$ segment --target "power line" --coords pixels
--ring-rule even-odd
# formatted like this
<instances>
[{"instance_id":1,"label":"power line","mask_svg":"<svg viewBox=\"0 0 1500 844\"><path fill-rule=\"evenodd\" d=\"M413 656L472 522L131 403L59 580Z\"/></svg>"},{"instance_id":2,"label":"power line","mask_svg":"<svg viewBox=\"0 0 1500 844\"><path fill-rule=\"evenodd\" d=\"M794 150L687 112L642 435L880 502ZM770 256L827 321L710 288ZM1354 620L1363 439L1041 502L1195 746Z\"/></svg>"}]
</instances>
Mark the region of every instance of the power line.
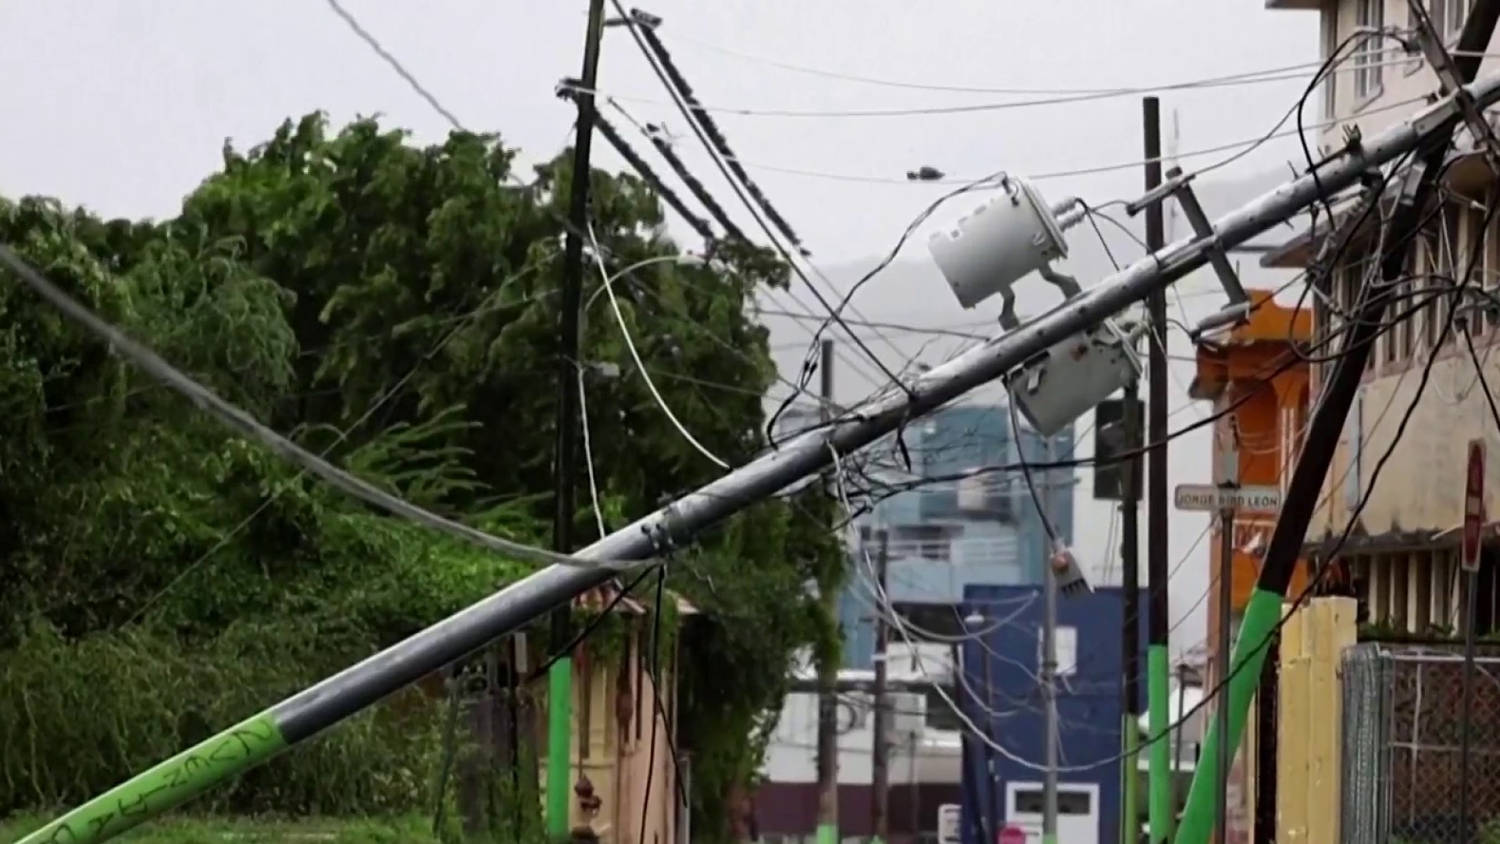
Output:
<instances>
[{"instance_id":1,"label":"power line","mask_svg":"<svg viewBox=\"0 0 1500 844\"><path fill-rule=\"evenodd\" d=\"M751 54L677 33L673 39L691 46L735 57L747 61L803 74L892 88L941 92L1014 95L1109 94L1124 95L1153 92L1249 79L1260 76L1316 68L1319 62L1307 62L1207 78L1189 82L1152 86L1108 87L1066 87L1022 88L963 85L947 83L924 83L847 73ZM1408 58L1401 64L1410 64L1412 59Z\"/></svg>"},{"instance_id":2,"label":"power line","mask_svg":"<svg viewBox=\"0 0 1500 844\"><path fill-rule=\"evenodd\" d=\"M351 496L395 515L477 546L531 562L590 568L617 569L641 565L644 561L614 561L592 560L551 551L499 537L431 512L376 487L335 466L257 421L253 416L167 363L158 355L63 292L21 258L10 246L0 243L0 262L39 296L151 376L175 390L228 427L263 444L277 456L304 469Z\"/></svg>"},{"instance_id":3,"label":"power line","mask_svg":"<svg viewBox=\"0 0 1500 844\"><path fill-rule=\"evenodd\" d=\"M668 420L691 446L721 469L729 470L732 466L712 452L687 430L659 392L638 352L620 308L612 286L612 278L604 264L599 245L591 222L587 222L586 228L591 246L592 255L601 275L602 283L626 346L650 393Z\"/></svg>"},{"instance_id":4,"label":"power line","mask_svg":"<svg viewBox=\"0 0 1500 844\"><path fill-rule=\"evenodd\" d=\"M662 182L660 178L640 156L634 151L613 126L601 115L594 113L593 120L595 126L620 155L657 193L674 210L708 243L713 243L714 236L706 221L689 210L678 196Z\"/></svg>"},{"instance_id":5,"label":"power line","mask_svg":"<svg viewBox=\"0 0 1500 844\"><path fill-rule=\"evenodd\" d=\"M737 162L724 134L701 104L652 27L639 25L633 20L628 24L632 32L644 40L680 96L689 105L690 113L687 119L695 119L729 167L777 230L806 257L809 253L803 248L799 238L781 214L775 209L766 196ZM616 8L624 15L623 10L617 3Z\"/></svg>"},{"instance_id":6,"label":"power line","mask_svg":"<svg viewBox=\"0 0 1500 844\"><path fill-rule=\"evenodd\" d=\"M1066 105L1112 98L1194 88L1201 89L1306 79L1307 73L1284 74L1232 79L1225 81L1197 81L1147 88L1116 89L1092 93L1064 95L1025 100L942 106L892 107L865 109L815 109L761 108L714 105L696 105L696 109L708 112L742 116L813 119L912 117L982 113L1054 105ZM654 98L617 94L601 89L587 90L599 97L658 105L668 104ZM1411 58L1379 65L1411 65ZM571 84L575 90L584 91L583 86Z\"/></svg>"},{"instance_id":7,"label":"power line","mask_svg":"<svg viewBox=\"0 0 1500 844\"><path fill-rule=\"evenodd\" d=\"M348 26L357 35L399 75L405 80L412 90L425 100L430 107L444 117L453 128L460 131L467 131L455 115L440 103L434 94L423 85L394 55L387 51L379 41L361 25L359 21L340 4L339 0L325 0L328 5Z\"/></svg>"},{"instance_id":8,"label":"power line","mask_svg":"<svg viewBox=\"0 0 1500 844\"><path fill-rule=\"evenodd\" d=\"M612 0L613 6L625 22L625 26L648 64L671 98L673 103L680 112L718 170L754 220L784 262L811 292L829 313L835 312L831 305L808 277L771 230L752 201L741 188L727 165L720 158L717 147L693 118L693 112L663 68L640 33L641 27L628 15L619 0ZM864 342L852 329L840 321L840 325L858 347L892 383L906 390L900 380Z\"/></svg>"},{"instance_id":9,"label":"power line","mask_svg":"<svg viewBox=\"0 0 1500 844\"><path fill-rule=\"evenodd\" d=\"M1151 161L1161 161L1189 159L1261 144L1269 140L1296 136L1296 130L1280 130L1268 135L1260 135L1203 148L1181 152L1151 160L1137 159L1086 167L1026 174L1025 178L1031 181L1043 181L1131 169L1138 169ZM975 180L964 176L948 176L940 179L915 181L902 177L844 173L784 166L745 160L740 162L749 168L815 178L860 183L900 185L910 187L924 187L943 184L962 185ZM1424 101L1424 97L1414 97L1363 110L1361 116L1373 115L1405 108ZM1340 125L1342 121L1330 120L1306 124L1305 128L1318 129Z\"/></svg>"}]
</instances>

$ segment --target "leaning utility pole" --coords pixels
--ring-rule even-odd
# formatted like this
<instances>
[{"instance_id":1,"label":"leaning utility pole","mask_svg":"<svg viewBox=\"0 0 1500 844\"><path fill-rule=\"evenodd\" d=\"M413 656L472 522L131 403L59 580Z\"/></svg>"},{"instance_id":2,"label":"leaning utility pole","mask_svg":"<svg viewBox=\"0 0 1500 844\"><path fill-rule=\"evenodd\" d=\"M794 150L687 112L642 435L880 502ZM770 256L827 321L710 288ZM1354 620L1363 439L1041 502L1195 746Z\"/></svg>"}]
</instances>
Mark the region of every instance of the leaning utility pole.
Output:
<instances>
[{"instance_id":1,"label":"leaning utility pole","mask_svg":"<svg viewBox=\"0 0 1500 844\"><path fill-rule=\"evenodd\" d=\"M559 321L557 422L554 487L553 547L564 554L573 551L572 524L575 513L577 443L580 409L579 395L580 359L579 322L582 281L582 233L588 225L591 145L595 112L594 97L603 24L603 0L590 0L580 90L574 98L578 112L570 189L569 228L565 239ZM565 840L570 833L569 788L573 664L570 653L562 655L550 668L548 698L548 751L546 793L546 831L552 841ZM558 648L571 637L570 604L566 601L553 609L550 627L551 647Z\"/></svg>"},{"instance_id":2,"label":"leaning utility pole","mask_svg":"<svg viewBox=\"0 0 1500 844\"><path fill-rule=\"evenodd\" d=\"M800 435L577 552L571 561L548 566L156 765L57 818L22 840L21 844L68 840L76 844L104 841L189 800L363 710L387 696L615 577L626 563L661 556L708 527L832 464L833 454L849 454L1017 367L1207 264L1209 260L1267 230L1324 196L1356 185L1370 169L1390 164L1416 148L1441 153L1465 105L1483 109L1500 102L1499 74L1443 96L1407 120L1361 142L1359 155L1334 156L1313 174L1299 176L1211 223L1207 235L1197 232L1139 260L1071 298L1067 303L917 376L831 425ZM1249 657L1279 618L1281 599L1353 388L1325 398L1312 422L1309 441L1292 482L1299 498L1288 495L1257 594L1251 598L1239 646ZM223 401L169 368L161 360L59 290L2 245L0 263L75 322L110 340L115 349L164 383L211 407ZM1459 62L1469 75L1486 45L1500 0L1479 0L1466 25ZM1348 354L1334 376L1352 370L1356 383L1367 356L1366 345L1378 327L1378 306L1355 321ZM1236 705L1247 704L1259 671L1253 670L1229 686ZM322 478L335 477L327 463L312 462L309 469ZM1472 32L1476 18L1487 19L1480 44ZM1202 842L1207 829L1200 819L1197 838L1179 836L1183 841ZM234 417L235 430L263 432ZM1393 277L1400 273L1400 261L1382 268ZM492 538L475 533L469 538L490 547ZM1212 790L1204 818L1211 827ZM1418 169L1429 179L1436 166ZM1337 405L1337 419L1326 409Z\"/></svg>"},{"instance_id":3,"label":"leaning utility pole","mask_svg":"<svg viewBox=\"0 0 1500 844\"><path fill-rule=\"evenodd\" d=\"M1228 730L1221 734L1216 725L1206 736L1176 840L1181 844L1199 844L1207 840L1215 818L1215 780L1221 756L1232 756L1261 674L1269 642L1281 621L1283 604L1325 476L1364 372L1390 298L1381 291L1366 291L1333 367L1333 371L1315 409L1254 589L1243 612L1239 636L1229 668L1229 682L1218 694L1227 694L1230 705ZM1403 177L1385 241L1395 245L1380 263L1382 287L1404 276L1407 255L1439 176L1454 128L1460 121L1478 116L1496 94L1496 76L1471 85L1500 14L1500 0L1476 0L1468 14L1450 65L1454 78L1444 84L1443 96L1400 125L1414 134L1415 162ZM1340 163L1366 171L1388 161L1349 155L1339 159ZM1325 195L1340 189L1324 182L1320 191ZM1417 3L1413 12L1425 17ZM1389 138L1384 132L1375 145Z\"/></svg>"},{"instance_id":4,"label":"leaning utility pole","mask_svg":"<svg viewBox=\"0 0 1500 844\"><path fill-rule=\"evenodd\" d=\"M838 766L836 689L838 666L823 647L815 652L818 683L818 713L816 758L818 798L817 844L835 844L839 841L838 828ZM834 345L830 338L821 341L820 376L822 420L826 423L832 419L834 381L833 376ZM818 583L820 603L826 618L830 618L837 612L837 595L826 583ZM827 480L830 489L837 480L829 476ZM877 600L877 615L881 608Z\"/></svg>"},{"instance_id":5,"label":"leaning utility pole","mask_svg":"<svg viewBox=\"0 0 1500 844\"><path fill-rule=\"evenodd\" d=\"M888 723L890 716L887 692L888 627L881 602L877 600L877 610L875 614L875 634L873 710L875 718L872 731L872 821L873 844L885 844L888 838L889 802L889 752ZM880 595L887 594L888 548L888 532L883 527L878 532L877 581ZM954 671L961 670L955 661Z\"/></svg>"},{"instance_id":6,"label":"leaning utility pole","mask_svg":"<svg viewBox=\"0 0 1500 844\"><path fill-rule=\"evenodd\" d=\"M1165 290L1157 290L1147 297L1150 326L1148 369L1148 441L1147 536L1147 559L1149 594L1147 669L1148 678L1149 790L1149 840L1154 844L1167 841L1171 833L1174 796L1169 747L1164 738L1169 727L1168 699L1169 689L1168 553L1167 446L1167 344ZM1147 194L1161 184L1161 160L1159 100L1155 97L1143 98L1144 140ZM1154 202L1145 209L1145 230L1147 250L1154 253L1164 244L1162 203Z\"/></svg>"}]
</instances>

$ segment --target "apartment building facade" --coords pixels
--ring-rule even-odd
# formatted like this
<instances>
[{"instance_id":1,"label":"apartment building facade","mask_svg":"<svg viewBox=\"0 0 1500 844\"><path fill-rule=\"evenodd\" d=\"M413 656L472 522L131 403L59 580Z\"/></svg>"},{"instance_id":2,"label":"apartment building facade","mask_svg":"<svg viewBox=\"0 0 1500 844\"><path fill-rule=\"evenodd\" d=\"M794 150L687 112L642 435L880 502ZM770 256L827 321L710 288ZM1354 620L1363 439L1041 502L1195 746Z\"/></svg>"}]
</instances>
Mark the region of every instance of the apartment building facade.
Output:
<instances>
[{"instance_id":1,"label":"apartment building facade","mask_svg":"<svg viewBox=\"0 0 1500 844\"><path fill-rule=\"evenodd\" d=\"M1458 555L1467 442L1478 437L1495 456L1500 440L1459 324L1445 331L1453 314L1449 285L1473 266L1472 286L1494 294L1500 277L1500 221L1486 211L1500 196L1466 129L1458 132L1442 180L1443 191L1409 257L1408 272L1396 291L1404 296L1386 318L1407 313L1378 339L1326 480L1322 499L1308 531L1308 549L1318 565L1333 567L1323 581L1341 585L1359 597L1362 620L1407 632L1439 634L1459 629L1461 603ZM1439 86L1435 74L1419 56L1403 51L1396 40L1370 31L1410 29L1415 23L1406 0L1268 0L1267 8L1319 10L1324 60L1336 54L1335 71L1323 82L1314 157L1340 149L1351 126L1367 137L1410 117ZM1315 407L1337 346L1318 346L1341 328L1361 291L1378 276L1379 226L1364 223L1320 290L1307 296L1315 316L1310 401ZM1468 329L1489 383L1500 384L1500 356L1493 353L1500 336L1500 309L1472 307L1480 297L1469 296L1456 316ZM1306 267L1316 259L1330 225L1325 217L1264 260L1272 266ZM1452 49L1471 5L1471 0L1426 0L1429 15ZM1496 629L1497 600L1492 548L1485 548L1476 621L1480 634ZM1491 458L1486 476L1487 512L1494 513L1500 470ZM1336 223L1352 216L1352 199L1330 201ZM1332 548L1352 518L1349 541L1335 554ZM1484 58L1480 75L1500 71L1500 61Z\"/></svg>"}]
</instances>

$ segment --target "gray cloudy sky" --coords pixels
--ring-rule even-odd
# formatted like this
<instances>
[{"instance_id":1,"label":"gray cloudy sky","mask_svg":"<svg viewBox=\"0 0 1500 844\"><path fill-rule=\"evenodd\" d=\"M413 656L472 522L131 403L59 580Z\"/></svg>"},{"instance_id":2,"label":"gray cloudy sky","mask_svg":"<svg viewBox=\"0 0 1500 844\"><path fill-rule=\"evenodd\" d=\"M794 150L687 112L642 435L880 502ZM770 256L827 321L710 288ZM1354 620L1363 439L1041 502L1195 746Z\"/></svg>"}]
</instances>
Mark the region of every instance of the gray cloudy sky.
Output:
<instances>
[{"instance_id":1,"label":"gray cloudy sky","mask_svg":"<svg viewBox=\"0 0 1500 844\"><path fill-rule=\"evenodd\" d=\"M0 122L0 193L46 194L111 215L164 217L216 165L226 137L245 147L265 138L283 118L322 108L336 120L378 112L426 142L440 138L448 126L320 0L133 0L52 0L0 5L0 28L11 36L0 56L0 100L10 118ZM1262 0L1051 0L1044 2L849 0L654 0L644 7L666 19L660 34L704 103L744 109L841 110L931 107L1012 101L1043 96L940 92L887 87L787 71L755 58L905 82L1014 89L1096 89L1180 82L1317 61L1317 15L1264 9ZM720 126L756 179L837 282L845 283L889 248L909 220L943 190L938 186L862 182L787 173L765 167L894 180L923 163L968 178L999 170L1031 175L1131 162L1141 157L1139 95L1077 103L936 115L852 118L719 115ZM552 94L558 78L579 72L585 0L429 0L344 0L347 8L469 128L498 132L530 161L550 156L568 141L572 110ZM1166 133L1185 152L1255 137L1276 122L1306 84L1298 79L1162 94ZM607 31L599 84L641 121L662 122L683 137L677 148L727 206L733 197L700 152L624 29ZM963 312L931 273L922 231L903 255L904 265L864 290L855 305L868 317L938 325L971 324L995 311ZM1081 194L1096 204L1140 191L1140 169L1132 168L1038 182L1049 199ZM1285 172L1296 142L1280 139L1217 172L1214 178L1233 183ZM1078 549L1090 559L1104 560L1109 510L1080 500ZM1173 582L1173 604L1185 611L1206 589L1206 548L1200 547ZM1085 226L1070 233L1077 255L1071 267L1087 285L1108 267ZM1175 451L1173 482L1193 480L1209 447L1207 437L1184 437ZM1201 517L1174 520L1174 561L1203 529ZM785 319L772 323L778 348L808 339L806 332ZM1201 606L1173 639L1179 648L1202 638ZM840 378L842 398L851 399L871 386L852 374ZM951 221L975 202L967 197L933 216L936 223ZM893 338L902 353L916 352L924 337ZM611 149L598 144L598 163L623 166ZM1213 310L1214 296L1184 299L1195 310ZM1118 236L1111 245L1131 258L1139 252ZM875 350L899 366L897 350L877 344ZM1033 308L1051 293L1022 291ZM780 356L792 376L800 352ZM1211 280L1184 281L1193 290L1212 290ZM1226 187L1213 195L1241 198L1245 190ZM1183 159L1186 167L1213 161L1213 155ZM1182 363L1174 372L1185 385L1192 367ZM951 341L928 350L927 359L953 348Z\"/></svg>"}]
</instances>

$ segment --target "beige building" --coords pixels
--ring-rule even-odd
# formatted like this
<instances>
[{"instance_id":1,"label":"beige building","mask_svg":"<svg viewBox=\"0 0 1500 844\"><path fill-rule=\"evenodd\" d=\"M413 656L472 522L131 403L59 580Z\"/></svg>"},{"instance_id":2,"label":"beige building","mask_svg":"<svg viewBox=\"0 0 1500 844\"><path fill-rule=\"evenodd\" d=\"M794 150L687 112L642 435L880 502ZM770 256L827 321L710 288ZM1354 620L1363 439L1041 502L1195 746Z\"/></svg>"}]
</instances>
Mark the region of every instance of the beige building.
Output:
<instances>
[{"instance_id":1,"label":"beige building","mask_svg":"<svg viewBox=\"0 0 1500 844\"><path fill-rule=\"evenodd\" d=\"M624 622L623 642L604 652L584 641L575 652L573 713L571 826L576 830L588 827L604 844L679 844L687 840L687 808L680 799L688 784L677 780L679 769L686 780L688 759L672 759L677 742L677 674L679 662L675 637L660 652L659 689L653 686L651 667L651 619L647 608L627 595L614 610ZM610 583L582 595L575 602L595 610L603 609L615 595ZM678 617L684 619L698 613L686 600L670 595L676 601ZM546 782L546 766L543 754L540 781ZM578 784L586 778L587 786L580 791Z\"/></svg>"},{"instance_id":2,"label":"beige building","mask_svg":"<svg viewBox=\"0 0 1500 844\"><path fill-rule=\"evenodd\" d=\"M1457 628L1459 602L1457 555L1467 441L1485 438L1490 455L1486 480L1488 513L1500 513L1500 439L1461 335L1454 331L1438 351L1427 387L1372 491L1374 468L1391 443L1419 387L1423 369L1449 316L1446 298L1420 306L1413 317L1383 334L1377 343L1326 480L1322 501L1308 531L1309 550L1321 565L1335 563L1336 580L1346 575L1359 596L1364 619L1419 634ZM1439 86L1433 69L1390 37L1360 35L1361 30L1413 27L1407 0L1267 0L1268 9L1319 10L1324 59L1341 46L1348 59L1321 86L1321 103L1309 102L1305 116L1314 159L1340 149L1351 126L1367 137L1410 117ZM1474 284L1495 292L1500 275L1500 225L1481 233L1486 204L1500 197L1466 130L1455 134L1454 161L1444 175L1442 202L1412 253L1403 290L1415 297L1438 292L1465 267L1477 237L1480 244ZM1372 277L1378 227L1367 224L1357 235L1324 296L1309 296L1318 339L1337 327L1366 279ZM1491 386L1500 391L1500 312L1468 312L1468 321ZM1303 267L1315 256L1329 227L1324 215L1311 238L1307 230L1264 259L1274 266ZM1426 0L1430 15L1453 49L1471 0ZM1497 590L1487 548L1476 617L1481 634L1495 628ZM1332 561L1324 556L1365 494L1370 496L1340 557ZM1314 406L1332 364L1314 365L1311 400ZM1337 218L1347 218L1354 203L1352 195L1332 204ZM1500 60L1485 58L1479 75L1500 72ZM1414 297L1394 306L1404 313L1422 303ZM1498 51L1493 39L1486 53Z\"/></svg>"}]
</instances>

